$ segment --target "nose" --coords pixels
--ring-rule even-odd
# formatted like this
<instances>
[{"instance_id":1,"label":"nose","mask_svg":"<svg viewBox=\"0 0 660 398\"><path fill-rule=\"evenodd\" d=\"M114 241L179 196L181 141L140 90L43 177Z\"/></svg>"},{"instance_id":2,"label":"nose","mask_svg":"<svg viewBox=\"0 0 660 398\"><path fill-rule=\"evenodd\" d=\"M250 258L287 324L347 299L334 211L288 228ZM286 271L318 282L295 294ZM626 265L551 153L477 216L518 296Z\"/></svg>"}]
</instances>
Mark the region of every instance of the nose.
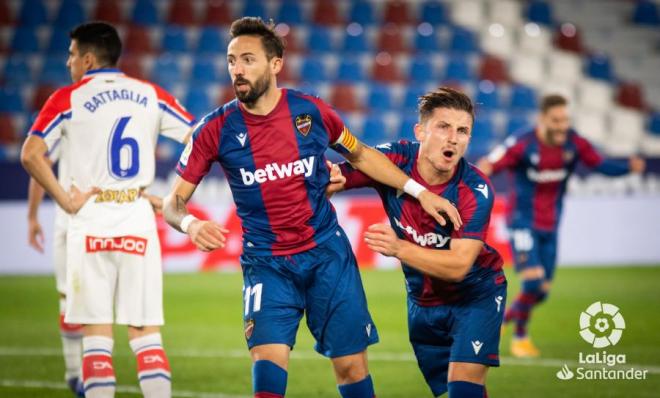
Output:
<instances>
[{"instance_id":1,"label":"nose","mask_svg":"<svg viewBox=\"0 0 660 398\"><path fill-rule=\"evenodd\" d=\"M448 133L447 137L449 142L452 143L457 143L457 141L458 133L456 128L450 128L449 130L448 128Z\"/></svg>"},{"instance_id":2,"label":"nose","mask_svg":"<svg viewBox=\"0 0 660 398\"><path fill-rule=\"evenodd\" d=\"M237 62L232 66L230 66L231 72L235 77L243 76L245 72L244 67L238 62Z\"/></svg>"}]
</instances>

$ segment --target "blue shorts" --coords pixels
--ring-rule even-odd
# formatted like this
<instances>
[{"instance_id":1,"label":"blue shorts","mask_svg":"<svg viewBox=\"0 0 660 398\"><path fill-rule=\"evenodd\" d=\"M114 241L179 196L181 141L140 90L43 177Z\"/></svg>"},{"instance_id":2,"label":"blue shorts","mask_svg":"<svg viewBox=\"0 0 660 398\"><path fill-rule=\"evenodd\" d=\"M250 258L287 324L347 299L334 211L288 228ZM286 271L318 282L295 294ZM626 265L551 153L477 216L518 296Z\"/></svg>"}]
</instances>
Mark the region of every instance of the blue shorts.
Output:
<instances>
[{"instance_id":1,"label":"blue shorts","mask_svg":"<svg viewBox=\"0 0 660 398\"><path fill-rule=\"evenodd\" d=\"M477 363L495 367L499 366L499 353L500 331L506 302L506 282L495 284L494 279L488 292L469 302L435 306L420 306L412 299L408 297L408 316L409 336L420 370L435 397L447 392L449 362Z\"/></svg>"},{"instance_id":2,"label":"blue shorts","mask_svg":"<svg viewBox=\"0 0 660 398\"><path fill-rule=\"evenodd\" d=\"M545 231L541 231L529 228L521 228L511 227L510 232L510 240L514 261L516 271L519 272L527 268L538 266L542 266L545 271L545 279L551 281L554 276L556 265L557 241L557 233L554 231L549 232Z\"/></svg>"},{"instance_id":3,"label":"blue shorts","mask_svg":"<svg viewBox=\"0 0 660 398\"><path fill-rule=\"evenodd\" d=\"M243 294L244 304L244 323L246 340L249 348L265 344L285 344L293 348L299 323L304 313L307 318L307 326L316 340L315 350L325 356L333 358L362 352L370 345L378 342L378 333L369 313L357 263L348 240L343 231L339 227L336 234L321 244L307 251L287 256L241 256L244 284Z\"/></svg>"}]
</instances>

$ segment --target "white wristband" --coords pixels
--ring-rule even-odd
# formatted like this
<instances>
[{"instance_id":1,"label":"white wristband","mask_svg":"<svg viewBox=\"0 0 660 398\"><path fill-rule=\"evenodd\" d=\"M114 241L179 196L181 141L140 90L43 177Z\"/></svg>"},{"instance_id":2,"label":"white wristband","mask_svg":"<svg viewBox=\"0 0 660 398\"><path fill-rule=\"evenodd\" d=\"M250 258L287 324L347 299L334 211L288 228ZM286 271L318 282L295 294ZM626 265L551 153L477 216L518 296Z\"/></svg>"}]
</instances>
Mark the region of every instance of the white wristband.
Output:
<instances>
[{"instance_id":1,"label":"white wristband","mask_svg":"<svg viewBox=\"0 0 660 398\"><path fill-rule=\"evenodd\" d=\"M424 191L426 190L426 188L417 182L412 179L408 179L403 188L403 191L417 199L420 194Z\"/></svg>"},{"instance_id":2,"label":"white wristband","mask_svg":"<svg viewBox=\"0 0 660 398\"><path fill-rule=\"evenodd\" d=\"M180 224L180 228L184 233L188 233L188 229L190 225L193 221L198 220L194 215L190 214L187 214L182 220Z\"/></svg>"}]
</instances>

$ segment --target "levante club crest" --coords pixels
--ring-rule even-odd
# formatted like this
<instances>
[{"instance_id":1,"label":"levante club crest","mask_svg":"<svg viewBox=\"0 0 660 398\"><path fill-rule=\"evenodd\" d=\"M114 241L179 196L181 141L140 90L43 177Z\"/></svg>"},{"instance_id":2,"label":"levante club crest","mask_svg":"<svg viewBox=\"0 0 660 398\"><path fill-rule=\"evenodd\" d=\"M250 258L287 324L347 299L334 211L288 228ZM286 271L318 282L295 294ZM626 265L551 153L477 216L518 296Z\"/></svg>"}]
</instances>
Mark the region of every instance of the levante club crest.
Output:
<instances>
[{"instance_id":1,"label":"levante club crest","mask_svg":"<svg viewBox=\"0 0 660 398\"><path fill-rule=\"evenodd\" d=\"M311 129L312 125L312 119L311 115L307 114L302 114L304 115L298 115L295 120L295 125L297 129L303 136L307 136L307 135Z\"/></svg>"}]
</instances>

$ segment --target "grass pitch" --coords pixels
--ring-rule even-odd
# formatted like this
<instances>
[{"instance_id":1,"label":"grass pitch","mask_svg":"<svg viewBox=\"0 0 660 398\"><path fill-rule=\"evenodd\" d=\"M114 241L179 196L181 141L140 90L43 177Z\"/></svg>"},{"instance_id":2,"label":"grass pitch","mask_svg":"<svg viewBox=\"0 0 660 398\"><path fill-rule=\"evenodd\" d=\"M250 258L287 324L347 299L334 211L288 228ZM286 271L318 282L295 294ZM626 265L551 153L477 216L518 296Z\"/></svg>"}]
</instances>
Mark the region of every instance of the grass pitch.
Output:
<instances>
[{"instance_id":1,"label":"grass pitch","mask_svg":"<svg viewBox=\"0 0 660 398\"><path fill-rule=\"evenodd\" d=\"M530 331L542 353L542 359L523 361L510 358L508 350L511 328L502 337L502 367L490 370L487 384L490 397L657 397L660 390L660 289L660 267L618 267L614 268L563 268L559 270L549 300L534 313ZM240 273L227 274L193 274L167 275L165 279L165 301L166 325L163 331L164 342L172 366L174 396L187 397L228 398L249 397L251 392L250 363L243 336ZM0 277L0 397L71 397L63 382L63 367L57 323L57 298L52 277L13 277ZM432 397L415 363L407 337L405 297L402 273L398 271L364 271L363 276L372 315L379 330L381 342L370 349L370 368L379 398L396 397ZM625 368L648 369L647 380L559 380L556 374L565 363L575 373L579 353L589 354L597 352L578 335L579 314L596 300L618 305L627 323L622 339L616 346L604 349L609 353L626 355ZM313 340L302 322L290 365L287 397L338 397L330 362L313 351ZM134 358L128 346L125 328L115 328L115 363L118 385L118 396L139 396ZM509 282L508 303L516 296L518 285L515 275L508 271ZM608 365L593 365L600 370Z\"/></svg>"}]
</instances>

